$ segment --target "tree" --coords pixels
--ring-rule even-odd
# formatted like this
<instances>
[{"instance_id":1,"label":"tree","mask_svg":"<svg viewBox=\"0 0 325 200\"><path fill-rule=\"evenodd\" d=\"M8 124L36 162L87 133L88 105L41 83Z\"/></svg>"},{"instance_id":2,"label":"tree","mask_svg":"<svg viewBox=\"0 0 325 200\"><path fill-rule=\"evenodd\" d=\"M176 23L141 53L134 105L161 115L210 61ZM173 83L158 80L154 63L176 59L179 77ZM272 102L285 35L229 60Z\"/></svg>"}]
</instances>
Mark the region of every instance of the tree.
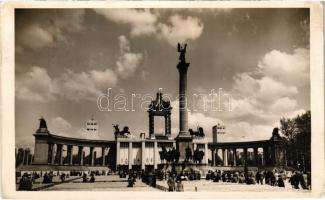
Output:
<instances>
[{"instance_id":1,"label":"tree","mask_svg":"<svg viewBox=\"0 0 325 200\"><path fill-rule=\"evenodd\" d=\"M287 145L286 146L288 164L294 167L298 167L303 170L310 170L311 164L310 165L311 155L311 113L312 112L308 111L303 114L291 119L287 118L281 118L280 121L281 126L280 129L286 140Z\"/></svg>"}]
</instances>

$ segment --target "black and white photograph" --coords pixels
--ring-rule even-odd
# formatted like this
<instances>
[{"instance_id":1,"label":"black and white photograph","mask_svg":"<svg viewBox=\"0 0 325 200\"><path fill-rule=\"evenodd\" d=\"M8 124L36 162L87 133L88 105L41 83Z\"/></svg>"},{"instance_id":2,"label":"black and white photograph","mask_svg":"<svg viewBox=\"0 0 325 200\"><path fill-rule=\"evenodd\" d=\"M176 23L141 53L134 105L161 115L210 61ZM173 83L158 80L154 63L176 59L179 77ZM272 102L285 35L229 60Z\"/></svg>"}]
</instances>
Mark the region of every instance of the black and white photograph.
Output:
<instances>
[{"instance_id":1,"label":"black and white photograph","mask_svg":"<svg viewBox=\"0 0 325 200\"><path fill-rule=\"evenodd\" d=\"M308 6L282 7L203 7L143 7L101 8L30 8L22 7L14 9L14 141L15 155L8 155L14 159L15 192L32 191L55 191L128 192L132 197L132 192L198 193L213 192L261 192L290 193L300 196L311 194L314 187L314 175L312 154L315 134L312 130L313 111L312 107L311 24L311 10Z\"/></svg>"}]
</instances>

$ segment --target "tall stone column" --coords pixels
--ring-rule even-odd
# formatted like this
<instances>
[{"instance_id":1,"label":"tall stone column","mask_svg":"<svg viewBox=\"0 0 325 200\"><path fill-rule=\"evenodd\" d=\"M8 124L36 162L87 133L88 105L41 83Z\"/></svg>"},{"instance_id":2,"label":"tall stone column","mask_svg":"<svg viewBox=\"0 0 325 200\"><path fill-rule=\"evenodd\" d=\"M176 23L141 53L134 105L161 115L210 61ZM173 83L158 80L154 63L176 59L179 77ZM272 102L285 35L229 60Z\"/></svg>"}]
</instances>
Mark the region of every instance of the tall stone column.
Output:
<instances>
[{"instance_id":1,"label":"tall stone column","mask_svg":"<svg viewBox=\"0 0 325 200\"><path fill-rule=\"evenodd\" d=\"M106 153L105 155L106 147L102 147L102 166L105 166L105 161Z\"/></svg>"},{"instance_id":2,"label":"tall stone column","mask_svg":"<svg viewBox=\"0 0 325 200\"><path fill-rule=\"evenodd\" d=\"M189 63L184 62L180 62L177 66L179 73L179 130L180 130L179 134L182 135L186 135L188 132L188 120L187 101L187 72L189 65Z\"/></svg>"},{"instance_id":3,"label":"tall stone column","mask_svg":"<svg viewBox=\"0 0 325 200\"><path fill-rule=\"evenodd\" d=\"M178 46L178 51L180 54L179 59L179 63L177 64L177 68L179 72L179 133L177 137L176 136L177 146L176 150L180 153L180 162L184 161L186 157L186 148L192 146L192 138L188 132L188 119L187 98L187 73L190 63L187 63L185 58L186 48L186 44L182 47L179 43Z\"/></svg>"},{"instance_id":4,"label":"tall stone column","mask_svg":"<svg viewBox=\"0 0 325 200\"><path fill-rule=\"evenodd\" d=\"M141 169L144 170L145 170L145 141L142 141L141 144Z\"/></svg>"},{"instance_id":5,"label":"tall stone column","mask_svg":"<svg viewBox=\"0 0 325 200\"><path fill-rule=\"evenodd\" d=\"M78 157L79 165L81 165L82 167L83 163L83 146L78 146Z\"/></svg>"},{"instance_id":6,"label":"tall stone column","mask_svg":"<svg viewBox=\"0 0 325 200\"><path fill-rule=\"evenodd\" d=\"M94 147L90 147L90 165L93 166L94 166Z\"/></svg>"},{"instance_id":7,"label":"tall stone column","mask_svg":"<svg viewBox=\"0 0 325 200\"><path fill-rule=\"evenodd\" d=\"M128 157L128 168L131 169L132 169L133 161L133 153L132 142L129 142Z\"/></svg>"}]
</instances>

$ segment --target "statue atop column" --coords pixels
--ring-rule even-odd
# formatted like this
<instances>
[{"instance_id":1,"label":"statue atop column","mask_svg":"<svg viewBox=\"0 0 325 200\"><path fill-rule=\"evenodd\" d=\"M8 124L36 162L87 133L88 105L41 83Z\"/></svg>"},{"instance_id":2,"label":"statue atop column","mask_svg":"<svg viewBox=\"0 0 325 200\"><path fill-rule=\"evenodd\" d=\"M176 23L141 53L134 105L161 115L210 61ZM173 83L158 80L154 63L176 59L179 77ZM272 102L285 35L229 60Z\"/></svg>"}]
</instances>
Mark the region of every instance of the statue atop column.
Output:
<instances>
[{"instance_id":1,"label":"statue atop column","mask_svg":"<svg viewBox=\"0 0 325 200\"><path fill-rule=\"evenodd\" d=\"M40 121L39 126L39 127L36 132L38 134L50 134L50 132L48 130L47 124L44 118L42 116L39 120Z\"/></svg>"},{"instance_id":2,"label":"statue atop column","mask_svg":"<svg viewBox=\"0 0 325 200\"><path fill-rule=\"evenodd\" d=\"M187 44L185 43L183 47L179 42L178 44L178 52L180 53L179 58L180 62L182 63L186 63L185 55L186 51Z\"/></svg>"},{"instance_id":3,"label":"statue atop column","mask_svg":"<svg viewBox=\"0 0 325 200\"><path fill-rule=\"evenodd\" d=\"M42 116L39 120L40 122L39 129L43 129L41 128L47 129L47 125L45 120Z\"/></svg>"}]
</instances>

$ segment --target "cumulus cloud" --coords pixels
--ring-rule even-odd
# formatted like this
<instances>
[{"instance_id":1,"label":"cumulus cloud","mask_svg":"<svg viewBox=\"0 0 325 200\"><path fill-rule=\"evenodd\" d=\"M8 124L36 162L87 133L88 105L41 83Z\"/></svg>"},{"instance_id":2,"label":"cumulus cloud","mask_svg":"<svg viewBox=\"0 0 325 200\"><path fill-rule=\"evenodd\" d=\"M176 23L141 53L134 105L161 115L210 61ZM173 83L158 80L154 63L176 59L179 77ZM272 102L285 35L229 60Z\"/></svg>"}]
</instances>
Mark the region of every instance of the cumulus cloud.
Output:
<instances>
[{"instance_id":1,"label":"cumulus cloud","mask_svg":"<svg viewBox=\"0 0 325 200\"><path fill-rule=\"evenodd\" d=\"M97 98L102 92L105 87L113 86L117 83L117 79L116 75L112 70L108 69L103 71L95 70L84 72L77 73L70 70L67 70L58 77L51 78L45 68L37 67L32 67L30 71L25 74L17 75L16 88L16 95L18 99L32 101L45 102L62 98L79 101L80 100L93 100Z\"/></svg>"},{"instance_id":2,"label":"cumulus cloud","mask_svg":"<svg viewBox=\"0 0 325 200\"><path fill-rule=\"evenodd\" d=\"M131 35L134 36L150 35L156 32L156 28L155 24L157 20L157 16L154 14L148 9L95 9L95 12L105 17L107 20L122 24L127 24L131 26Z\"/></svg>"},{"instance_id":3,"label":"cumulus cloud","mask_svg":"<svg viewBox=\"0 0 325 200\"><path fill-rule=\"evenodd\" d=\"M297 85L299 86L304 85L308 85L309 81L309 71L310 61L309 50L304 48L298 48L294 50L292 54L275 50L270 51L272 52L268 52L258 64L259 69L263 74L271 77L274 79L284 83L288 85Z\"/></svg>"},{"instance_id":4,"label":"cumulus cloud","mask_svg":"<svg viewBox=\"0 0 325 200\"><path fill-rule=\"evenodd\" d=\"M52 78L48 74L46 69L34 66L35 67L32 67L30 71L26 73L18 75L16 78L16 97L22 100L44 102L48 100L52 100L56 99L56 89Z\"/></svg>"},{"instance_id":5,"label":"cumulus cloud","mask_svg":"<svg viewBox=\"0 0 325 200\"><path fill-rule=\"evenodd\" d=\"M273 103L270 107L270 108L273 112L280 113L294 110L297 106L297 101L295 99L291 99L287 97L285 97L280 99L279 99Z\"/></svg>"},{"instance_id":6,"label":"cumulus cloud","mask_svg":"<svg viewBox=\"0 0 325 200\"><path fill-rule=\"evenodd\" d=\"M170 25L165 24L161 23L158 26L160 30L159 38L160 37L164 39L165 39L173 46L179 42L184 42L188 40L194 40L196 39L202 34L204 25L203 24L198 18L189 16L188 17L184 17L179 15L174 15L169 18Z\"/></svg>"},{"instance_id":7,"label":"cumulus cloud","mask_svg":"<svg viewBox=\"0 0 325 200\"><path fill-rule=\"evenodd\" d=\"M79 10L69 11L60 10L58 14L53 19L53 16L45 15L41 13L34 16L38 20L34 20L32 24L28 21L23 21L24 24L22 29L17 31L16 40L17 38L17 48L21 53L21 49L24 47L35 49L53 45L57 42L67 42L66 33L71 32L76 32L82 30L83 26L82 24L85 12L84 10L78 9Z\"/></svg>"},{"instance_id":8,"label":"cumulus cloud","mask_svg":"<svg viewBox=\"0 0 325 200\"><path fill-rule=\"evenodd\" d=\"M97 99L97 98L106 88L115 86L118 82L119 78L125 79L133 75L138 66L143 62L143 53L133 53L131 50L131 46L129 40L123 35L118 38L120 49L120 54L116 62L116 67L112 69L107 68L103 70L92 70L77 72L67 69L60 75L55 77L51 78L45 68L37 67L33 67L26 73L17 76L16 93L18 99L25 100L43 102L54 100L61 98L75 101L84 100L88 100L92 101Z\"/></svg>"},{"instance_id":9,"label":"cumulus cloud","mask_svg":"<svg viewBox=\"0 0 325 200\"><path fill-rule=\"evenodd\" d=\"M24 35L20 40L20 44L25 45L29 47L34 49L39 48L41 48L50 44L53 42L54 42L54 35L53 35L48 31L44 29L38 24L33 24L30 26L25 28L23 35Z\"/></svg>"},{"instance_id":10,"label":"cumulus cloud","mask_svg":"<svg viewBox=\"0 0 325 200\"><path fill-rule=\"evenodd\" d=\"M130 42L128 40L124 35L120 35L118 39L119 41L120 51L120 55L116 63L116 71L119 76L124 79L127 78L133 74L136 69L141 63L143 60L143 54L141 53L135 53L131 52Z\"/></svg>"},{"instance_id":11,"label":"cumulus cloud","mask_svg":"<svg viewBox=\"0 0 325 200\"><path fill-rule=\"evenodd\" d=\"M250 97L254 97L264 102L270 102L282 97L295 95L299 92L295 86L288 86L281 82L273 79L273 78L266 76L259 78L255 78L248 74L249 73L244 72L244 73L239 74L234 77L233 94L236 96L240 96L245 98Z\"/></svg>"},{"instance_id":12,"label":"cumulus cloud","mask_svg":"<svg viewBox=\"0 0 325 200\"><path fill-rule=\"evenodd\" d=\"M266 53L260 62L258 62L258 73L254 72L246 72L238 74L234 77L234 83L231 92L233 98L232 103L233 112L227 113L224 115L226 119L241 120L252 123L273 124L277 122L282 117L289 117L296 113L300 113L305 110L299 107L299 102L297 102L297 96L301 87L308 84L309 64L309 51L305 49L299 48L293 51L293 54L282 52L276 50Z\"/></svg>"},{"instance_id":13,"label":"cumulus cloud","mask_svg":"<svg viewBox=\"0 0 325 200\"><path fill-rule=\"evenodd\" d=\"M58 117L52 118L50 122L51 131L54 131L56 133L67 134L72 127L72 126L68 121L63 118L59 116Z\"/></svg>"},{"instance_id":14,"label":"cumulus cloud","mask_svg":"<svg viewBox=\"0 0 325 200\"><path fill-rule=\"evenodd\" d=\"M189 40L193 40L197 39L201 35L203 31L204 25L199 18L189 16L173 15L168 18L168 23L165 23L159 20L159 12L153 12L149 9L95 9L96 13L103 16L108 20L120 24L127 24L131 26L130 36L135 37L150 35L154 35L158 38L166 41L174 47L178 42L185 42Z\"/></svg>"},{"instance_id":15,"label":"cumulus cloud","mask_svg":"<svg viewBox=\"0 0 325 200\"><path fill-rule=\"evenodd\" d=\"M117 82L117 78L115 72L109 69L103 71L97 70L92 70L90 71L77 73L70 70L66 70L60 77L56 78L54 84L57 86L59 93L57 94L64 98L77 101L82 100L92 100L97 99L98 95L100 95L104 89L110 86L115 86Z\"/></svg>"}]
</instances>

